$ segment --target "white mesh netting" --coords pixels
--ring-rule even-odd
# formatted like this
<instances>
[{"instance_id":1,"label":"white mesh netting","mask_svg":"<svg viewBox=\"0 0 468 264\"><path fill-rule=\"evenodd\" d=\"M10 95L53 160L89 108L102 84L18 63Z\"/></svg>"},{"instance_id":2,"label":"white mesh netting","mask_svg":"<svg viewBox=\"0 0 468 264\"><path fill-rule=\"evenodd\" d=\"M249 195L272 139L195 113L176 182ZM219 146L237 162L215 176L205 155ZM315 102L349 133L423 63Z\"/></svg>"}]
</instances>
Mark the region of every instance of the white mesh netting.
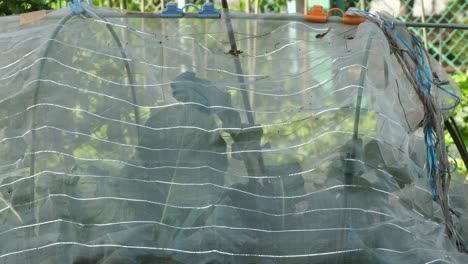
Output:
<instances>
[{"instance_id":1,"label":"white mesh netting","mask_svg":"<svg viewBox=\"0 0 468 264\"><path fill-rule=\"evenodd\" d=\"M423 107L401 67L391 53L386 39L380 29L371 22L352 27L336 23L314 24L301 21L294 17L268 16L234 16L232 20L239 57L233 57L224 19L207 20L195 18L172 19L144 16L127 16L110 10L94 9L95 13L107 21L71 14L64 10L52 12L40 20L20 28L14 25L15 17L3 18L6 26L0 30L0 237L0 262L5 263L443 263L468 263L468 256L459 252L446 234L441 209L432 200L425 169L426 151L421 126ZM434 96L442 107L454 105L454 98L442 93ZM462 194L453 198L463 210L464 199ZM447 84L446 89L459 93L456 87ZM440 79L447 78L439 68Z\"/></svg>"}]
</instances>

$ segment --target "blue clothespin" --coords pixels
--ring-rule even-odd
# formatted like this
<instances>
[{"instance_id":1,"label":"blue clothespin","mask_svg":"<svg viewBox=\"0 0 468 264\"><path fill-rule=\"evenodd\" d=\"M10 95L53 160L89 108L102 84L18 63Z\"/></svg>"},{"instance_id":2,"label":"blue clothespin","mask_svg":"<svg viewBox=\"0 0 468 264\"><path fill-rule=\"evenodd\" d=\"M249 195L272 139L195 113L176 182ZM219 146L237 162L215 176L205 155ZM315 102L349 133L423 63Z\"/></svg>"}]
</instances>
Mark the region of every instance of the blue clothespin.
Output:
<instances>
[{"instance_id":1,"label":"blue clothespin","mask_svg":"<svg viewBox=\"0 0 468 264\"><path fill-rule=\"evenodd\" d=\"M68 2L68 6L70 11L76 14L80 14L84 12L84 10L82 6L81 5L81 0L74 0L74 3L70 2Z\"/></svg>"},{"instance_id":2,"label":"blue clothespin","mask_svg":"<svg viewBox=\"0 0 468 264\"><path fill-rule=\"evenodd\" d=\"M214 4L210 2L207 2L203 4L202 10L199 10L199 17L204 18L219 18L220 16L220 10L215 8L214 9Z\"/></svg>"},{"instance_id":3,"label":"blue clothespin","mask_svg":"<svg viewBox=\"0 0 468 264\"><path fill-rule=\"evenodd\" d=\"M183 17L183 9L179 8L178 9L177 3L167 3L166 8L164 8L161 14L161 17L168 18L178 18Z\"/></svg>"},{"instance_id":4,"label":"blue clothespin","mask_svg":"<svg viewBox=\"0 0 468 264\"><path fill-rule=\"evenodd\" d=\"M70 2L68 2L68 6L70 11L76 14L81 14L85 11L81 4L81 2L84 0L74 0L74 3ZM91 6L93 5L92 0L88 0L88 4Z\"/></svg>"}]
</instances>

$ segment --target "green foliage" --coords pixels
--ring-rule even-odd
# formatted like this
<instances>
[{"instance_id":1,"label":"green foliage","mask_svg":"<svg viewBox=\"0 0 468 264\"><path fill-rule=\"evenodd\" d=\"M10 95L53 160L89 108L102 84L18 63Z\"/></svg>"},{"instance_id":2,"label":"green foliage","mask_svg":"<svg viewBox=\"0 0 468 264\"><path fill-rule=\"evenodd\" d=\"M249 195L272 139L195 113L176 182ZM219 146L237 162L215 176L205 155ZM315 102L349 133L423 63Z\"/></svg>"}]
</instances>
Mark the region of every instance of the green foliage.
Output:
<instances>
[{"instance_id":1,"label":"green foliage","mask_svg":"<svg viewBox=\"0 0 468 264\"><path fill-rule=\"evenodd\" d=\"M36 0L0 0L0 16L10 15L23 13L35 11L45 9L51 9L50 3L56 1Z\"/></svg>"},{"instance_id":2,"label":"green foliage","mask_svg":"<svg viewBox=\"0 0 468 264\"><path fill-rule=\"evenodd\" d=\"M279 13L281 10L281 8L287 6L287 0L260 0L259 3L260 9L262 13L267 11L265 10L267 10L271 12Z\"/></svg>"},{"instance_id":3,"label":"green foliage","mask_svg":"<svg viewBox=\"0 0 468 264\"><path fill-rule=\"evenodd\" d=\"M452 76L452 78L457 84L460 88L463 95L462 97L460 106L457 109L454 114L454 118L457 125L462 135L465 145L468 145L468 128L467 124L468 120L468 100L465 95L468 93L468 70L466 73L462 73L458 74ZM467 179L468 176L468 172L466 167L459 155L458 155L454 157L457 163L458 167L458 172ZM453 146L453 141L447 131L445 136L450 153L456 153L456 149L454 145Z\"/></svg>"},{"instance_id":4,"label":"green foliage","mask_svg":"<svg viewBox=\"0 0 468 264\"><path fill-rule=\"evenodd\" d=\"M468 143L468 127L466 124L468 121L468 99L464 96L462 96L461 102L460 106L455 112L454 118L457 123L457 124L460 129L466 144ZM468 92L468 70L466 73L462 73L458 74L452 76L453 79L457 84L462 92L463 95L467 94Z\"/></svg>"},{"instance_id":5,"label":"green foliage","mask_svg":"<svg viewBox=\"0 0 468 264\"><path fill-rule=\"evenodd\" d=\"M461 130L462 134L465 139L465 144L468 143L468 127L466 124L468 121L468 100L466 96L462 96L461 104L460 106L455 113L454 119ZM468 92L468 71L465 73L457 74L452 76L453 79L457 84L460 88L462 92L462 94L467 94Z\"/></svg>"}]
</instances>

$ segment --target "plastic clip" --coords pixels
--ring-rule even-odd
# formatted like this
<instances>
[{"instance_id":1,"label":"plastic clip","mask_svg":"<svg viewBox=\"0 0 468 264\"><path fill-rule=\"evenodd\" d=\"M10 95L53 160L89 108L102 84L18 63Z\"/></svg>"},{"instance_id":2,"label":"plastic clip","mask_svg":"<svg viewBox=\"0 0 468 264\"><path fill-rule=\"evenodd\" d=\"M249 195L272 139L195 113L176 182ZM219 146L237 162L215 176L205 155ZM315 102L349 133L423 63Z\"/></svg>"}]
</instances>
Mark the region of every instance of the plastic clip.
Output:
<instances>
[{"instance_id":1,"label":"plastic clip","mask_svg":"<svg viewBox=\"0 0 468 264\"><path fill-rule=\"evenodd\" d=\"M82 7L81 2L89 3L88 4L89 6L93 6L92 0L85 1L83 0L74 0L74 3L70 2L68 2L68 6L71 13L72 12L76 14L81 14L85 12L84 8Z\"/></svg>"},{"instance_id":2,"label":"plastic clip","mask_svg":"<svg viewBox=\"0 0 468 264\"><path fill-rule=\"evenodd\" d=\"M355 16L344 13L343 18L343 24L352 25L359 25L361 23L365 22L365 18L360 16Z\"/></svg>"},{"instance_id":3,"label":"plastic clip","mask_svg":"<svg viewBox=\"0 0 468 264\"><path fill-rule=\"evenodd\" d=\"M81 14L85 11L81 5L81 0L74 0L74 3L70 2L68 2L68 6L71 13L72 12L76 14Z\"/></svg>"},{"instance_id":4,"label":"plastic clip","mask_svg":"<svg viewBox=\"0 0 468 264\"><path fill-rule=\"evenodd\" d=\"M189 4L185 4L182 8L181 7L182 11L186 9L188 9L188 7L192 7L196 9L198 13L199 12L200 12L201 9L196 5L192 3L187 3Z\"/></svg>"},{"instance_id":5,"label":"plastic clip","mask_svg":"<svg viewBox=\"0 0 468 264\"><path fill-rule=\"evenodd\" d=\"M337 8L331 8L327 13L325 12L324 11L323 7L319 5L315 5L311 8L313 9L307 13L306 17L306 21L318 23L326 23L330 14L334 12L339 12L343 15L342 22L344 24L353 25L357 25L365 21L364 17L349 15L350 14L345 14L341 9Z\"/></svg>"},{"instance_id":6,"label":"plastic clip","mask_svg":"<svg viewBox=\"0 0 468 264\"><path fill-rule=\"evenodd\" d=\"M306 21L318 23L326 23L328 19L328 14L324 12L323 6L318 5L314 5L311 11L307 12L306 17Z\"/></svg>"},{"instance_id":7,"label":"plastic clip","mask_svg":"<svg viewBox=\"0 0 468 264\"><path fill-rule=\"evenodd\" d=\"M166 8L164 8L161 14L161 17L168 18L179 18L183 17L183 9L179 8L178 7L177 3L167 3Z\"/></svg>"},{"instance_id":8,"label":"plastic clip","mask_svg":"<svg viewBox=\"0 0 468 264\"><path fill-rule=\"evenodd\" d=\"M213 3L209 2L205 2L207 3L204 3L202 9L198 11L200 19L201 18L219 18L220 16L220 10L215 8Z\"/></svg>"}]
</instances>

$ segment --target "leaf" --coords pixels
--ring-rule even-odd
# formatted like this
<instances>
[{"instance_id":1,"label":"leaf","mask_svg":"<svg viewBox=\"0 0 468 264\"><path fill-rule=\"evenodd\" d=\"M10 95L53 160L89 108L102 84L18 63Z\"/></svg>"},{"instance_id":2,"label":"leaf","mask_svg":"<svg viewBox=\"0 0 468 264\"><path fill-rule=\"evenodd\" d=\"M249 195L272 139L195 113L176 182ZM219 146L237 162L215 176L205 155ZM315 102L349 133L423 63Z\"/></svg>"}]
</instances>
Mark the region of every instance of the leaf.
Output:
<instances>
[{"instance_id":1,"label":"leaf","mask_svg":"<svg viewBox=\"0 0 468 264\"><path fill-rule=\"evenodd\" d=\"M11 203L5 199L3 195L0 192L0 201L1 201L10 208L10 209L15 215L22 224L23 224L23 221L21 217L17 211L15 209Z\"/></svg>"}]
</instances>

